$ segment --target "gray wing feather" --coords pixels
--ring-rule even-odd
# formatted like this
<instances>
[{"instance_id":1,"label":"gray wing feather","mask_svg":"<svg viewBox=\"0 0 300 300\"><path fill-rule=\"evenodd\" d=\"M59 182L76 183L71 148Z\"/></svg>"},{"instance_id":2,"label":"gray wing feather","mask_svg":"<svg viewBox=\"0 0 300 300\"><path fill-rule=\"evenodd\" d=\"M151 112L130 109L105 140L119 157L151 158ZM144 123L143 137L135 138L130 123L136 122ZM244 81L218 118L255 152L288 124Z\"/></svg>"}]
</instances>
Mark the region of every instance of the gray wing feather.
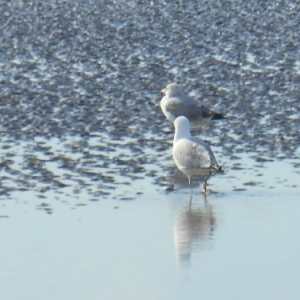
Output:
<instances>
[{"instance_id":1,"label":"gray wing feather","mask_svg":"<svg viewBox=\"0 0 300 300\"><path fill-rule=\"evenodd\" d=\"M191 98L187 97L183 99L176 97L170 97L166 103L166 110L173 114L175 118L181 116L185 116L190 120L196 120L209 117L207 109L203 111L203 107L202 103L196 101Z\"/></svg>"},{"instance_id":2,"label":"gray wing feather","mask_svg":"<svg viewBox=\"0 0 300 300\"><path fill-rule=\"evenodd\" d=\"M200 145L205 148L205 149L208 153L210 157L210 159L212 166L217 167L218 167L218 164L214 155L209 145L210 144L208 144L200 139L196 138L197 137L192 137L190 140L194 141L193 142L198 144L199 145Z\"/></svg>"},{"instance_id":3,"label":"gray wing feather","mask_svg":"<svg viewBox=\"0 0 300 300\"><path fill-rule=\"evenodd\" d=\"M217 162L209 146L203 141L196 138L192 138L190 139L186 139L179 141L176 145L176 151L173 152L174 159L179 165L183 166L188 169L191 168L209 168L217 166Z\"/></svg>"}]
</instances>

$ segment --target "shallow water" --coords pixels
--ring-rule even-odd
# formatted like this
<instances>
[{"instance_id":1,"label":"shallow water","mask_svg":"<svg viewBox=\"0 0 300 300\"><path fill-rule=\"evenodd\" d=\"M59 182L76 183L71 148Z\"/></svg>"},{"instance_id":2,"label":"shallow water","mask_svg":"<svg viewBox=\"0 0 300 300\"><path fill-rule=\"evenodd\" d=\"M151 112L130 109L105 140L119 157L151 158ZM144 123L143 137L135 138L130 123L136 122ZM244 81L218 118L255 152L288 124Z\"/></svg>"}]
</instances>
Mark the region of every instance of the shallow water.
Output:
<instances>
[{"instance_id":1,"label":"shallow water","mask_svg":"<svg viewBox=\"0 0 300 300\"><path fill-rule=\"evenodd\" d=\"M196 3L179 1L71 1L18 1L0 3L1 50L0 61L1 146L0 225L1 254L0 285L1 295L8 299L194 299L299 299L299 198L299 72L298 35L299 5L291 2L200 1ZM212 122L194 130L193 134L209 142L219 163L226 171L213 176L208 183L209 194L206 198L200 193L202 178L194 178L192 194L185 176L177 171L171 156L173 128L160 111L160 90L167 84L174 81L182 83L190 95L204 102L207 106L228 116L228 120Z\"/></svg>"},{"instance_id":2,"label":"shallow water","mask_svg":"<svg viewBox=\"0 0 300 300\"><path fill-rule=\"evenodd\" d=\"M3 242L1 249L1 291L10 299L54 299L58 298L79 299L159 299L170 298L177 299L201 297L207 299L254 299L284 298L297 299L300 292L298 283L299 273L299 204L299 188L286 188L279 186L274 189L259 188L255 191L238 192L228 191L223 194L211 193L205 200L200 192L194 192L191 205L190 200L189 189L181 189L172 193L149 191L138 197L133 201L106 200L89 203L85 206L76 206L73 201L61 202L52 199L51 204L54 213L50 215L35 209L38 201L33 197L25 201L18 197L19 201L7 201L2 209L9 217L0 219L2 229L0 235ZM214 187L224 178L214 181ZM18 290L14 287L18 281Z\"/></svg>"}]
</instances>

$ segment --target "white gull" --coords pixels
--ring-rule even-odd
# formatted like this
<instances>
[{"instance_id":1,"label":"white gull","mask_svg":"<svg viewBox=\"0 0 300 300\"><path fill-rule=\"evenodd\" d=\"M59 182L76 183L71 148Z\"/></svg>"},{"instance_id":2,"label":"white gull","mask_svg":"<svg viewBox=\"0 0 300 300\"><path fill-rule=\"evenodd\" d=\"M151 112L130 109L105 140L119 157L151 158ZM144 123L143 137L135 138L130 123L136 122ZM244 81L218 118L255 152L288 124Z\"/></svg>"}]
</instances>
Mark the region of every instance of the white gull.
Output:
<instances>
[{"instance_id":1,"label":"white gull","mask_svg":"<svg viewBox=\"0 0 300 300\"><path fill-rule=\"evenodd\" d=\"M220 171L220 167L219 167L215 157L209 145L205 142L198 138L191 136L190 129L190 124L187 118L183 116L181 116L175 119L174 125L175 127L175 132L173 144L173 158L176 165L178 169L182 172L188 177L189 183L191 186L191 180L192 176L197 175L202 175L206 176L203 185L203 189L202 189L205 194L207 193L206 187L208 178L214 173Z\"/></svg>"},{"instance_id":2,"label":"white gull","mask_svg":"<svg viewBox=\"0 0 300 300\"><path fill-rule=\"evenodd\" d=\"M205 121L222 119L226 118L223 114L215 112L211 110L206 107L199 101L195 100L184 93L180 85L176 83L171 83L166 86L160 93L165 95L160 102L160 106L162 111L166 117L170 122L174 123L175 119L180 116L185 116L193 125L197 125L197 123L202 123Z\"/></svg>"}]
</instances>

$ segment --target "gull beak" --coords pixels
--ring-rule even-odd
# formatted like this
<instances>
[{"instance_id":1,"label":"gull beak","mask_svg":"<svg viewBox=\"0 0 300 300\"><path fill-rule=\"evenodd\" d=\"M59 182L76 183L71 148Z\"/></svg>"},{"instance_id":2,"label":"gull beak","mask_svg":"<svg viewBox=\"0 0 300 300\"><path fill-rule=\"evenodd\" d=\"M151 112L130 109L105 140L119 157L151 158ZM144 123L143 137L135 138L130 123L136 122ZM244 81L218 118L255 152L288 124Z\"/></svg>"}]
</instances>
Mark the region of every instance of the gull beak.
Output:
<instances>
[{"instance_id":1,"label":"gull beak","mask_svg":"<svg viewBox=\"0 0 300 300\"><path fill-rule=\"evenodd\" d=\"M161 90L161 95L165 95L166 94L166 90L164 89Z\"/></svg>"}]
</instances>

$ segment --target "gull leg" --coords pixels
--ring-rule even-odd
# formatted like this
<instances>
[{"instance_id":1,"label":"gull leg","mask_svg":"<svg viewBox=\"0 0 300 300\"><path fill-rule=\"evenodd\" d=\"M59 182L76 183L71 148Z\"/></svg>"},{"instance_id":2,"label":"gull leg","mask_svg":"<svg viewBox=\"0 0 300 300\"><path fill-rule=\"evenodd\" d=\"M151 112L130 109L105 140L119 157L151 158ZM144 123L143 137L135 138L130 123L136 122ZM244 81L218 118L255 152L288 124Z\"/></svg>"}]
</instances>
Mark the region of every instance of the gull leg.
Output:
<instances>
[{"instance_id":1,"label":"gull leg","mask_svg":"<svg viewBox=\"0 0 300 300\"><path fill-rule=\"evenodd\" d=\"M211 172L205 179L203 183L202 191L206 196L208 194L207 187L207 182L211 175Z\"/></svg>"},{"instance_id":2,"label":"gull leg","mask_svg":"<svg viewBox=\"0 0 300 300\"><path fill-rule=\"evenodd\" d=\"M192 182L192 178L190 177L188 177L189 185L190 185L191 193L193 192Z\"/></svg>"}]
</instances>

